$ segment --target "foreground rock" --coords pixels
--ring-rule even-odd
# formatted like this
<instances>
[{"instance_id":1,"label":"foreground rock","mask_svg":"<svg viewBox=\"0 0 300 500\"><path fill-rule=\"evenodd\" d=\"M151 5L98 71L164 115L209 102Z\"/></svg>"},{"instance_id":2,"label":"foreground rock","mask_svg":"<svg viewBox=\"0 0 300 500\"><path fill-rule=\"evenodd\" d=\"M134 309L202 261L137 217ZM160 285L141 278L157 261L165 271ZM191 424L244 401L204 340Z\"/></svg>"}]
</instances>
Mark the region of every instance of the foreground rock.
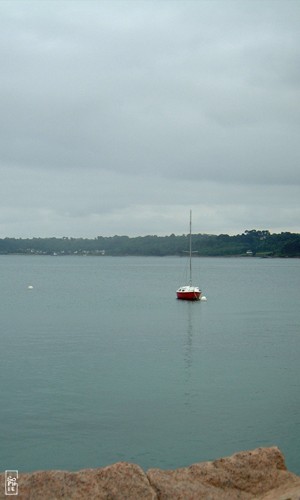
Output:
<instances>
[{"instance_id":1,"label":"foreground rock","mask_svg":"<svg viewBox=\"0 0 300 500\"><path fill-rule=\"evenodd\" d=\"M270 448L262 448L251 451L238 453L232 456L211 462L200 463L172 471L164 471L157 469L150 469L147 474L149 481L157 493L158 498L167 499L226 499L231 500L260 498L281 499L281 495L292 488L297 487L297 500L300 498L300 477L287 471L282 453L275 447ZM282 497L292 499L289 495ZM272 496L267 497L268 493Z\"/></svg>"},{"instance_id":2,"label":"foreground rock","mask_svg":"<svg viewBox=\"0 0 300 500\"><path fill-rule=\"evenodd\" d=\"M4 482L1 490L0 499L15 498L19 500L52 500L56 499L75 500L114 499L152 499L158 498L150 485L146 475L140 467L134 464L124 463L117 463L104 468L82 470L78 472L52 471L44 471L25 474L19 474L18 487L18 497L10 497L4 496Z\"/></svg>"},{"instance_id":3,"label":"foreground rock","mask_svg":"<svg viewBox=\"0 0 300 500\"><path fill-rule=\"evenodd\" d=\"M232 456L214 461L195 464L188 467L169 471L158 469L150 469L146 474L138 465L126 463L119 463L103 468L82 470L78 472L52 471L33 472L19 475L18 484L18 499L27 500L85 500L89 499L132 500L154 499L187 500L199 499L212 500L223 499L296 500L300 500L300 477L287 471L282 453L277 447L261 448L251 451L238 453ZM4 474L0 474L0 499L7 499L4 483L5 479Z\"/></svg>"}]
</instances>

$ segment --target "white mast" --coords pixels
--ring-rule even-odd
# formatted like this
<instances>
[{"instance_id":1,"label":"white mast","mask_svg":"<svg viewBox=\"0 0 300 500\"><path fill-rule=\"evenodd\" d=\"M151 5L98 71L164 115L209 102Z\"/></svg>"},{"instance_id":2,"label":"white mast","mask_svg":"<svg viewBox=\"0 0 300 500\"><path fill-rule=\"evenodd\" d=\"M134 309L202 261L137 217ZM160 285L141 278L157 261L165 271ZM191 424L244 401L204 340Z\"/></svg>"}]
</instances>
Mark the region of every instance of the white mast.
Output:
<instances>
[{"instance_id":1,"label":"white mast","mask_svg":"<svg viewBox=\"0 0 300 500\"><path fill-rule=\"evenodd\" d=\"M191 287L192 284L192 260L191 262L192 256L192 210L190 210L190 239L189 246L190 262L189 266L190 270L190 278L189 283Z\"/></svg>"}]
</instances>

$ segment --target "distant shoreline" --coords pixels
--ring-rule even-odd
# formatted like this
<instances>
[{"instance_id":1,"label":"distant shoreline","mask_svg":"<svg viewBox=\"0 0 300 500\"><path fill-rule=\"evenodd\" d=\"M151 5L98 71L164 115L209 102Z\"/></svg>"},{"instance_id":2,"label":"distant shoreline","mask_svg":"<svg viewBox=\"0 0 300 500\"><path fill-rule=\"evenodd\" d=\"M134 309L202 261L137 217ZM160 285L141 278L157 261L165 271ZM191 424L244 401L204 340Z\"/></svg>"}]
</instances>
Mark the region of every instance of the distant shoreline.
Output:
<instances>
[{"instance_id":1,"label":"distant shoreline","mask_svg":"<svg viewBox=\"0 0 300 500\"><path fill-rule=\"evenodd\" d=\"M93 239L65 237L59 238L54 237L48 238L4 238L0 239L0 254L45 255L63 256L67 255L120 256L183 256L189 247L189 236L185 234L180 236L172 234L168 236L158 236L152 235L135 237L121 236L104 237L100 236ZM288 233L272 234L268 231L247 230L241 235L230 236L225 234L218 235L192 234L193 249L198 257L259 257L263 258L282 257L300 257L300 233Z\"/></svg>"},{"instance_id":2,"label":"distant shoreline","mask_svg":"<svg viewBox=\"0 0 300 500\"><path fill-rule=\"evenodd\" d=\"M100 255L95 253L85 253L67 254L37 253L28 253L12 252L10 253L0 253L0 257L3 256L23 256L34 257L38 256L45 257L104 257ZM290 256L286 255L282 256L278 255L270 256L266 257L258 255L254 255L250 257L244 254L236 255L202 255L192 257L194 258L226 258L230 259L234 258L243 259L248 259L252 258L259 259L299 259L300 256ZM178 255L157 255L137 254L133 255L129 254L116 255L114 254L106 254L105 257L122 257L135 258L142 257L173 258L180 257L184 258L184 256Z\"/></svg>"}]
</instances>

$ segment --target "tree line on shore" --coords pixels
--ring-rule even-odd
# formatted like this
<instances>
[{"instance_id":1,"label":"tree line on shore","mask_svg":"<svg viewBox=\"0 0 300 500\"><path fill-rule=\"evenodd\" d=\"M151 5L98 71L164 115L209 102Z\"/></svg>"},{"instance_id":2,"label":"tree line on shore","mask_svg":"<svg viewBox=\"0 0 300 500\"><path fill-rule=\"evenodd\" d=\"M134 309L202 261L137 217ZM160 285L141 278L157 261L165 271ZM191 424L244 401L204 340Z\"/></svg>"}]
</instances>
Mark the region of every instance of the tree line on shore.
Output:
<instances>
[{"instance_id":1,"label":"tree line on shore","mask_svg":"<svg viewBox=\"0 0 300 500\"><path fill-rule=\"evenodd\" d=\"M172 234L168 236L160 236L152 235L135 237L121 236L104 237L100 236L93 239L65 237L59 238L54 237L46 238L7 238L0 239L0 254L60 255L102 255L123 256L127 255L138 256L158 256L181 255L189 249L189 235L176 235ZM200 256L242 256L279 257L300 257L300 234L296 233L284 232L277 234L272 234L267 230L256 230L252 229L239 235L231 236L224 234L217 235L197 234L192 234L193 250Z\"/></svg>"}]
</instances>

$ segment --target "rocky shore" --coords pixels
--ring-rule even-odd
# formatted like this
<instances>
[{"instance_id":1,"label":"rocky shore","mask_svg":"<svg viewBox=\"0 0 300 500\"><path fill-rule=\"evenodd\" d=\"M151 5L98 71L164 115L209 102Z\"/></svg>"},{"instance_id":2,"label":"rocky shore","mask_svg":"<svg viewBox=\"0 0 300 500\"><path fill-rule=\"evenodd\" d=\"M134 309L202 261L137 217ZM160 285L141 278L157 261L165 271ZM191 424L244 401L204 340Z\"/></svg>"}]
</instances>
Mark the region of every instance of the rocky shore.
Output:
<instances>
[{"instance_id":1,"label":"rocky shore","mask_svg":"<svg viewBox=\"0 0 300 500\"><path fill-rule=\"evenodd\" d=\"M77 472L55 471L43 471L19 474L18 483L18 496L12 497L5 496L5 473L0 474L0 500L10 498L17 498L21 500L95 500L99 499L116 500L152 500L156 499L181 500L216 500L220 499L233 500L255 499L266 500L300 500L300 477L288 471L286 467L283 455L277 447L270 447L237 453L230 457L223 458L210 462L205 462L194 464L188 467L172 470L150 469L145 473L139 465L123 462L117 463L103 468L82 470Z\"/></svg>"}]
</instances>

